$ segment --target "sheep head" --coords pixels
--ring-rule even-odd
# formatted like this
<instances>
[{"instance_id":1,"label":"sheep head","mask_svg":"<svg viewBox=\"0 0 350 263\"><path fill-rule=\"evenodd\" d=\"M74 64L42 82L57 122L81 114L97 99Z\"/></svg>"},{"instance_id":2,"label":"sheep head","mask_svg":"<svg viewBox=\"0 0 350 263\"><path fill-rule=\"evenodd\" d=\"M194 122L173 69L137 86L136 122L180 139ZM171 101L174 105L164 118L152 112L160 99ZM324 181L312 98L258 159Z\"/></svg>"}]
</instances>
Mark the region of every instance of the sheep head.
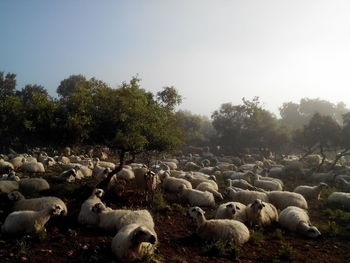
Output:
<instances>
[{"instance_id":1,"label":"sheep head","mask_svg":"<svg viewBox=\"0 0 350 263\"><path fill-rule=\"evenodd\" d=\"M91 209L91 211L98 214L105 210L106 210L106 206L102 203L96 203Z\"/></svg>"},{"instance_id":2,"label":"sheep head","mask_svg":"<svg viewBox=\"0 0 350 263\"><path fill-rule=\"evenodd\" d=\"M204 212L200 207L191 207L190 209L189 207L188 213L191 217L196 219L201 216L205 214L205 210Z\"/></svg>"},{"instance_id":3,"label":"sheep head","mask_svg":"<svg viewBox=\"0 0 350 263\"><path fill-rule=\"evenodd\" d=\"M307 229L306 234L307 236L311 238L315 238L321 235L320 231L314 226L311 226Z\"/></svg>"},{"instance_id":4,"label":"sheep head","mask_svg":"<svg viewBox=\"0 0 350 263\"><path fill-rule=\"evenodd\" d=\"M157 242L157 237L148 229L142 226L140 226L134 230L132 237L132 243L137 244L142 243L140 242L145 242L149 243L154 244Z\"/></svg>"},{"instance_id":5,"label":"sheep head","mask_svg":"<svg viewBox=\"0 0 350 263\"><path fill-rule=\"evenodd\" d=\"M94 189L94 191L93 191L96 196L100 198L103 196L104 192L104 190L102 189L96 188L98 189Z\"/></svg>"},{"instance_id":6,"label":"sheep head","mask_svg":"<svg viewBox=\"0 0 350 263\"><path fill-rule=\"evenodd\" d=\"M51 214L54 215L60 215L63 211L64 213L64 210L61 205L55 204L57 205L53 205L51 208Z\"/></svg>"}]
</instances>

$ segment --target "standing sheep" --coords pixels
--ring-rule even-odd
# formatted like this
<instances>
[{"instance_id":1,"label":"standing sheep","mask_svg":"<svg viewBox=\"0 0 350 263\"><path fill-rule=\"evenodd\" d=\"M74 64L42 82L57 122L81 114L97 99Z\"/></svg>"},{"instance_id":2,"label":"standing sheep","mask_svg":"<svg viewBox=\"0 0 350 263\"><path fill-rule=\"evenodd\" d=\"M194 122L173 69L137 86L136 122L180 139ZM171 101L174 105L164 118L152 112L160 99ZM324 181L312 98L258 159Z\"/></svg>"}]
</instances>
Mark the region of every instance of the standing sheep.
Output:
<instances>
[{"instance_id":1,"label":"standing sheep","mask_svg":"<svg viewBox=\"0 0 350 263\"><path fill-rule=\"evenodd\" d=\"M228 242L232 242L237 245L241 245L247 242L250 236L248 228L242 223L236 220L222 219L217 219L207 220L202 209L198 207L190 207L189 210L189 215L196 220L197 226L197 232L200 237L205 240L210 240Z\"/></svg>"},{"instance_id":2,"label":"standing sheep","mask_svg":"<svg viewBox=\"0 0 350 263\"><path fill-rule=\"evenodd\" d=\"M232 188L229 187L225 189L225 195L230 198L229 199L233 201L242 203L246 205L247 205L253 202L257 199L259 199L263 201L268 202L269 200L266 193L262 192L254 191L244 190L237 188L232 187Z\"/></svg>"},{"instance_id":3,"label":"standing sheep","mask_svg":"<svg viewBox=\"0 0 350 263\"><path fill-rule=\"evenodd\" d=\"M215 205L215 201L214 197L212 193L207 191L203 192L198 190L193 189L189 189L185 188L182 184L179 189L180 191L179 196L186 199L189 204L196 206L209 206L214 207Z\"/></svg>"},{"instance_id":4,"label":"standing sheep","mask_svg":"<svg viewBox=\"0 0 350 263\"><path fill-rule=\"evenodd\" d=\"M204 192L206 191L211 192L214 196L216 198L219 200L223 200L223 197L221 193L216 190L212 183L207 182L203 182L197 186L196 189Z\"/></svg>"},{"instance_id":5,"label":"standing sheep","mask_svg":"<svg viewBox=\"0 0 350 263\"><path fill-rule=\"evenodd\" d=\"M133 262L137 260L141 260L145 257L153 254L157 241L157 237L154 232L146 227L138 224L128 224L121 229L115 236L112 241L111 247L112 251L120 261L125 263L129 263Z\"/></svg>"},{"instance_id":6,"label":"standing sheep","mask_svg":"<svg viewBox=\"0 0 350 263\"><path fill-rule=\"evenodd\" d=\"M43 230L45 225L52 215L60 215L63 209L59 204L55 204L55 205L44 208L39 211L19 211L10 213L5 220L4 224L2 226L2 234L16 235L33 233L37 233L42 230Z\"/></svg>"},{"instance_id":7,"label":"standing sheep","mask_svg":"<svg viewBox=\"0 0 350 263\"><path fill-rule=\"evenodd\" d=\"M40 178L23 178L18 182L19 184L19 191L28 192L38 192L50 189L50 186L46 179Z\"/></svg>"},{"instance_id":8,"label":"standing sheep","mask_svg":"<svg viewBox=\"0 0 350 263\"><path fill-rule=\"evenodd\" d=\"M267 191L278 191L282 190L282 187L280 183L275 181L268 180L264 180L260 175L255 174L254 179L253 177L254 186L261 188Z\"/></svg>"},{"instance_id":9,"label":"standing sheep","mask_svg":"<svg viewBox=\"0 0 350 263\"><path fill-rule=\"evenodd\" d=\"M306 211L305 210L298 207L292 206L290 206L286 208L279 214L279 224L284 227L291 231L299 233L299 234L314 238L318 237L321 234L318 229L314 226L312 226L308 215Z\"/></svg>"},{"instance_id":10,"label":"standing sheep","mask_svg":"<svg viewBox=\"0 0 350 263\"><path fill-rule=\"evenodd\" d=\"M325 183L321 183L316 186L306 186L304 185L296 187L293 192L301 194L307 201L314 200L319 200L320 198L320 194L322 190L328 188L328 185Z\"/></svg>"},{"instance_id":11,"label":"standing sheep","mask_svg":"<svg viewBox=\"0 0 350 263\"><path fill-rule=\"evenodd\" d=\"M189 189L192 189L192 186L190 182L184 179L171 177L170 176L166 171L162 182L162 187L165 190L169 192L175 193L179 191L180 187L182 185Z\"/></svg>"}]
</instances>

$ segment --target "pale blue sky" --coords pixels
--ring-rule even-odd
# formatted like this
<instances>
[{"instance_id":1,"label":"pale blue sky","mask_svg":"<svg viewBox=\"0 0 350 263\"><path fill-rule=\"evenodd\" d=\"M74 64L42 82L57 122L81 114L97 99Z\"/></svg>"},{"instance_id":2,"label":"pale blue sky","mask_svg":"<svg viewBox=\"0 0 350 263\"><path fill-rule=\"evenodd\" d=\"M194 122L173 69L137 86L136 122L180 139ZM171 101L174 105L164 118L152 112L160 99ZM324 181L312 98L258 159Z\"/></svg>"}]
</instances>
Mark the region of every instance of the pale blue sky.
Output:
<instances>
[{"instance_id":1,"label":"pale blue sky","mask_svg":"<svg viewBox=\"0 0 350 263\"><path fill-rule=\"evenodd\" d=\"M266 108L276 113L283 102L292 101L297 102L304 97L325 99L335 103L343 101L350 107L350 1L295 0L291 1L277 0L172 0L117 1L67 0L54 1L40 0L0 0L0 71L17 73L18 89L27 84L42 84L53 96L60 81L72 74L84 74L87 78L96 77L115 87L138 73L142 80L142 87L155 93L165 86L175 86L185 99L180 108L208 116L223 103L240 104L242 97L251 98L258 95L264 103Z\"/></svg>"}]
</instances>

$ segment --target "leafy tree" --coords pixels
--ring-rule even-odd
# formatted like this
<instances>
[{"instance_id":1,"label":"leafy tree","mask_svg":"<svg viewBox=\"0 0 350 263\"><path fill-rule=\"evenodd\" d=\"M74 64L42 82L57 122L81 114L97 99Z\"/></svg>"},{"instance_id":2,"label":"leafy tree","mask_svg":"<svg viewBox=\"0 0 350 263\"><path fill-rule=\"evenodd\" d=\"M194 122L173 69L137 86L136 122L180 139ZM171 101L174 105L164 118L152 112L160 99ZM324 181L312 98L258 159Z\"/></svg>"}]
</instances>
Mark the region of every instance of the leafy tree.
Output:
<instances>
[{"instance_id":1,"label":"leafy tree","mask_svg":"<svg viewBox=\"0 0 350 263\"><path fill-rule=\"evenodd\" d=\"M306 122L305 117L301 114L300 109L300 105L292 102L283 103L283 105L279 109L281 117L281 122L295 128L302 128L305 123L306 125Z\"/></svg>"},{"instance_id":2,"label":"leafy tree","mask_svg":"<svg viewBox=\"0 0 350 263\"><path fill-rule=\"evenodd\" d=\"M87 80L86 79L83 75L71 75L69 78L62 80L60 84L57 89L57 92L59 96L63 99L64 99L68 98L71 94L75 92L77 87L82 85L86 84Z\"/></svg>"},{"instance_id":3,"label":"leafy tree","mask_svg":"<svg viewBox=\"0 0 350 263\"><path fill-rule=\"evenodd\" d=\"M8 96L13 96L15 92L16 86L16 75L12 73L7 73L5 77L4 76L4 72L0 72L0 100L1 100Z\"/></svg>"},{"instance_id":4,"label":"leafy tree","mask_svg":"<svg viewBox=\"0 0 350 263\"><path fill-rule=\"evenodd\" d=\"M43 86L33 84L35 85L26 85L21 91L17 91L15 96L19 96L24 104L26 105L33 104L33 95L34 97L35 93L42 94L47 97L48 96L48 92L47 91Z\"/></svg>"}]
</instances>

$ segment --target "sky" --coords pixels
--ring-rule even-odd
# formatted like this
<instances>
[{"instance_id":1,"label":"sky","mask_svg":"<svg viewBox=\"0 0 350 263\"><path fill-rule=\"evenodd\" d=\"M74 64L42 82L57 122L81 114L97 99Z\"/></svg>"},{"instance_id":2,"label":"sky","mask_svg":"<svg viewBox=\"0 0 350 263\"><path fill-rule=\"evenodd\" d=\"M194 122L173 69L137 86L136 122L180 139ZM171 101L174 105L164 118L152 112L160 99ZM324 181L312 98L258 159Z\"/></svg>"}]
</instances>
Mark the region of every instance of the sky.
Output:
<instances>
[{"instance_id":1,"label":"sky","mask_svg":"<svg viewBox=\"0 0 350 263\"><path fill-rule=\"evenodd\" d=\"M18 90L29 84L39 84L44 86L52 96L56 96L56 89L61 81L73 74L81 74L88 78L94 77L106 82L115 89L124 81L130 80L132 76L139 75L142 88L156 93L166 86L174 86L184 99L179 108L208 117L224 103L241 104L243 97L250 99L258 95L265 108L276 114L283 102L299 102L301 98L319 98L335 103L342 101L350 107L350 1L329 0L155 0L95 1L91 0L0 0L0 71L17 73Z\"/></svg>"}]
</instances>

